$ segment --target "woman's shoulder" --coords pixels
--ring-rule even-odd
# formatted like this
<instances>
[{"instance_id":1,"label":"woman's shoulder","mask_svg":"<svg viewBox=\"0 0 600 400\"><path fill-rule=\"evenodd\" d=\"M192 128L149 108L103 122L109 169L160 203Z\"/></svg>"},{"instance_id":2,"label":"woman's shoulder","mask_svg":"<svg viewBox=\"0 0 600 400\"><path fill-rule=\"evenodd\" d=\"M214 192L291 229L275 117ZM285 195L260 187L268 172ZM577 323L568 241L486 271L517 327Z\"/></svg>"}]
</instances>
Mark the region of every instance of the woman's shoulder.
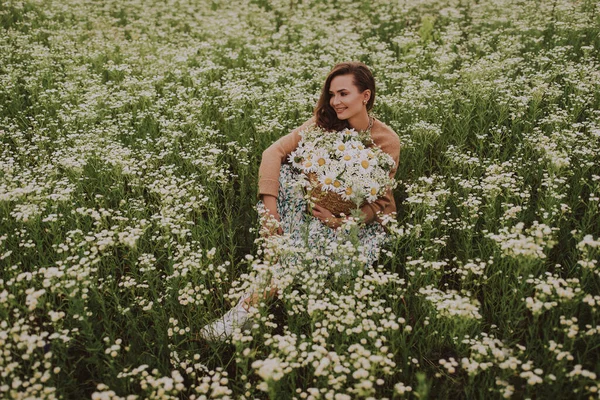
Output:
<instances>
[{"instance_id":1,"label":"woman's shoulder","mask_svg":"<svg viewBox=\"0 0 600 400\"><path fill-rule=\"evenodd\" d=\"M282 136L271 145L266 151L277 151L284 154L288 154L296 148L298 144L301 139L300 133L311 125L315 122L314 116L307 120L302 124L294 129L290 132Z\"/></svg>"},{"instance_id":2,"label":"woman's shoulder","mask_svg":"<svg viewBox=\"0 0 600 400\"><path fill-rule=\"evenodd\" d=\"M397 133L390 127L382 121L374 117L373 126L371 132L374 142L383 142L390 146L395 147L400 147L400 139Z\"/></svg>"},{"instance_id":3,"label":"woman's shoulder","mask_svg":"<svg viewBox=\"0 0 600 400\"><path fill-rule=\"evenodd\" d=\"M297 128L295 129L298 131L302 130L316 123L316 119L314 115L312 115L309 119L304 122Z\"/></svg>"},{"instance_id":4,"label":"woman's shoulder","mask_svg":"<svg viewBox=\"0 0 600 400\"><path fill-rule=\"evenodd\" d=\"M314 115L304 122L301 125L294 128L291 132L286 135L288 136L299 137L299 133L312 125L316 122L316 119Z\"/></svg>"}]
</instances>

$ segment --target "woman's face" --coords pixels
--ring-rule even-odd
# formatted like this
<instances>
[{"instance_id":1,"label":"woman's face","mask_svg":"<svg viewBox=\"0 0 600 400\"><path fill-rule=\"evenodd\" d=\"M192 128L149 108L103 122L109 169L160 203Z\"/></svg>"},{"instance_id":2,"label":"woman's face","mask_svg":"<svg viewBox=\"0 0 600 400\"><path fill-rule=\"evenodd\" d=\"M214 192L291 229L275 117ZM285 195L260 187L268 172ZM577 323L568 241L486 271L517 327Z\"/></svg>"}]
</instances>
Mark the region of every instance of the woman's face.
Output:
<instances>
[{"instance_id":1,"label":"woman's face","mask_svg":"<svg viewBox=\"0 0 600 400\"><path fill-rule=\"evenodd\" d=\"M343 120L349 119L362 112L367 110L363 101L369 99L370 93L368 89L361 93L358 87L353 82L353 74L348 74L346 75L338 75L332 79L329 90L330 98L330 104L336 113L338 119Z\"/></svg>"}]
</instances>

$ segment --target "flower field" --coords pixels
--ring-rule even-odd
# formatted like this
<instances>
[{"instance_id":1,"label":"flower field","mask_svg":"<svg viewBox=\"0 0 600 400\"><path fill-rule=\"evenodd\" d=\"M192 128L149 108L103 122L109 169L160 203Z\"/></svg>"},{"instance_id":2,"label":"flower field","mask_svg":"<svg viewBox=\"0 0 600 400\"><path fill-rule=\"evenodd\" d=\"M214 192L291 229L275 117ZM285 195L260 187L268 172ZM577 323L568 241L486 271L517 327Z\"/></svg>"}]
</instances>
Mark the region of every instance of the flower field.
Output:
<instances>
[{"instance_id":1,"label":"flower field","mask_svg":"<svg viewBox=\"0 0 600 400\"><path fill-rule=\"evenodd\" d=\"M3 0L0 4L0 398L133 399L267 398L271 399L450 398L583 399L600 397L600 3L590 0L364 0L146 0ZM374 114L398 133L402 145L394 192L399 214L386 222L391 238L377 264L363 271L353 229L321 255L308 248L287 246L286 236L261 238L257 208L258 169L263 149L310 117L326 75L336 62L361 60L373 70L377 83ZM267 279L273 259L291 254L302 260L278 279L279 297L261 304L253 326L226 344L197 340L200 328L229 309L241 293Z\"/></svg>"}]
</instances>

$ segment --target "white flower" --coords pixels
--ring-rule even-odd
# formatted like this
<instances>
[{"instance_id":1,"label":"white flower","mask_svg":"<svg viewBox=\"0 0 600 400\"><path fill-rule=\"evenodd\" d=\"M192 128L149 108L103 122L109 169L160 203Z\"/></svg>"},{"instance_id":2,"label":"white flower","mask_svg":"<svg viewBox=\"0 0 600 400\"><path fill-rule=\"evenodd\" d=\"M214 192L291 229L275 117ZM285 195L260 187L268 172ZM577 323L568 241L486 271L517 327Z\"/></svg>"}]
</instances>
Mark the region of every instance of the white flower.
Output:
<instances>
[{"instance_id":1,"label":"white flower","mask_svg":"<svg viewBox=\"0 0 600 400\"><path fill-rule=\"evenodd\" d=\"M367 201L370 202L374 202L379 197L378 194L381 188L381 185L374 181L370 181L368 186L367 197Z\"/></svg>"},{"instance_id":2,"label":"white flower","mask_svg":"<svg viewBox=\"0 0 600 400\"><path fill-rule=\"evenodd\" d=\"M359 171L364 174L367 174L372 172L374 167L378 164L377 163L376 159L368 157L368 151L366 152L362 151L364 152L359 153L357 161L359 167Z\"/></svg>"},{"instance_id":3,"label":"white flower","mask_svg":"<svg viewBox=\"0 0 600 400\"><path fill-rule=\"evenodd\" d=\"M322 149L319 149L314 152L312 156L312 160L316 163L318 169L326 166L329 162L330 160L328 152Z\"/></svg>"},{"instance_id":4,"label":"white flower","mask_svg":"<svg viewBox=\"0 0 600 400\"><path fill-rule=\"evenodd\" d=\"M349 129L347 128L343 130L342 129L341 134L345 137L347 137L354 138L358 136L358 132L353 129Z\"/></svg>"},{"instance_id":5,"label":"white flower","mask_svg":"<svg viewBox=\"0 0 600 400\"><path fill-rule=\"evenodd\" d=\"M341 196L344 200L349 200L353 201L356 197L358 192L356 188L351 186L347 186L342 189L344 190L340 192Z\"/></svg>"},{"instance_id":6,"label":"white flower","mask_svg":"<svg viewBox=\"0 0 600 400\"><path fill-rule=\"evenodd\" d=\"M348 149L341 155L341 159L342 163L348 167L349 166L353 166L351 165L355 164L358 153L356 150Z\"/></svg>"},{"instance_id":7,"label":"white flower","mask_svg":"<svg viewBox=\"0 0 600 400\"><path fill-rule=\"evenodd\" d=\"M335 152L337 156L342 156L347 149L348 149L348 145L344 142L341 140L337 140L334 144Z\"/></svg>"},{"instance_id":8,"label":"white flower","mask_svg":"<svg viewBox=\"0 0 600 400\"><path fill-rule=\"evenodd\" d=\"M301 147L297 149L288 156L288 159L294 168L298 169L302 169L304 159L305 149Z\"/></svg>"},{"instance_id":9,"label":"white flower","mask_svg":"<svg viewBox=\"0 0 600 400\"><path fill-rule=\"evenodd\" d=\"M364 144L361 142L357 140L352 140L348 142L348 144L350 148L358 151L362 151L366 148Z\"/></svg>"},{"instance_id":10,"label":"white flower","mask_svg":"<svg viewBox=\"0 0 600 400\"><path fill-rule=\"evenodd\" d=\"M323 191L324 190L338 192L340 192L341 183L337 179L337 175L335 171L329 170L322 174L319 178L319 182L322 186ZM333 186L336 182L339 186Z\"/></svg>"},{"instance_id":11,"label":"white flower","mask_svg":"<svg viewBox=\"0 0 600 400\"><path fill-rule=\"evenodd\" d=\"M302 167L301 167L304 173L316 172L318 164L316 162L313 157L313 155L309 155L308 157L304 159L302 163Z\"/></svg>"}]
</instances>

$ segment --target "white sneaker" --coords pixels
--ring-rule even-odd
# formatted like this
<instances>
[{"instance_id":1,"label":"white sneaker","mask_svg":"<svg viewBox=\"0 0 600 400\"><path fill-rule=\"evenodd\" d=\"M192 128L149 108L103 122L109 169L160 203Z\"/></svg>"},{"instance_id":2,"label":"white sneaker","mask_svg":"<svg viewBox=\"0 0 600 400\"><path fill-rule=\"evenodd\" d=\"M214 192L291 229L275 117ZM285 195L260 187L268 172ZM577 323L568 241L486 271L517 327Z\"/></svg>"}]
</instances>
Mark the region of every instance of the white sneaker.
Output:
<instances>
[{"instance_id":1,"label":"white sneaker","mask_svg":"<svg viewBox=\"0 0 600 400\"><path fill-rule=\"evenodd\" d=\"M249 293L242 296L237 305L230 310L220 318L205 326L199 331L199 336L209 341L224 341L231 337L235 328L245 329L251 317L251 315L258 311L256 307L249 306L247 311L243 306L245 300L253 294Z\"/></svg>"}]
</instances>

